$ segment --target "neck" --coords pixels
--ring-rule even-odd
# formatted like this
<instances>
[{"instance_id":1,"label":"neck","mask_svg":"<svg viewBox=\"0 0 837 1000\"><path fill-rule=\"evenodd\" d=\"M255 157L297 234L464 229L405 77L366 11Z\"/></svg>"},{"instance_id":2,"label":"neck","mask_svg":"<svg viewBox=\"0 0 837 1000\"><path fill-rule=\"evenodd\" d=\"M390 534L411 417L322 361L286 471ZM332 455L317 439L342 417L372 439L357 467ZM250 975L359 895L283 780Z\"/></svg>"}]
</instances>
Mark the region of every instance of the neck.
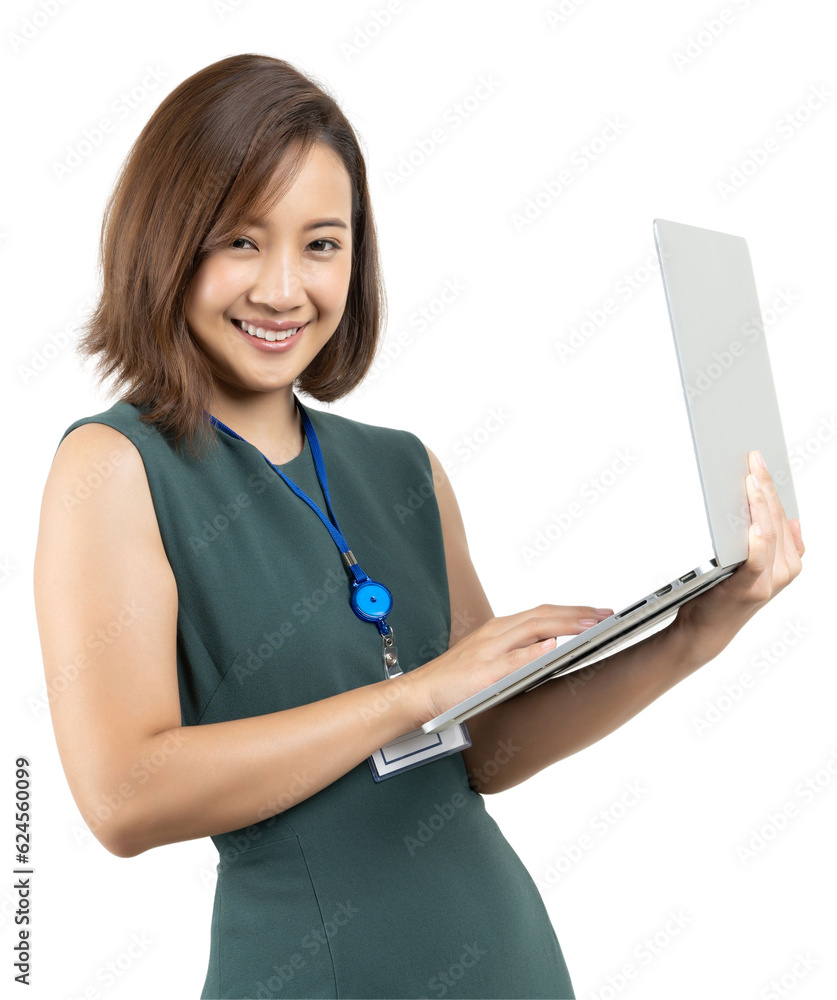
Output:
<instances>
[{"instance_id":1,"label":"neck","mask_svg":"<svg viewBox=\"0 0 837 1000\"><path fill-rule=\"evenodd\" d=\"M228 392L216 392L209 412L258 449L273 463L280 465L298 456L304 448L305 435L300 415L296 408L292 389L290 385L269 393L250 393L238 396Z\"/></svg>"}]
</instances>

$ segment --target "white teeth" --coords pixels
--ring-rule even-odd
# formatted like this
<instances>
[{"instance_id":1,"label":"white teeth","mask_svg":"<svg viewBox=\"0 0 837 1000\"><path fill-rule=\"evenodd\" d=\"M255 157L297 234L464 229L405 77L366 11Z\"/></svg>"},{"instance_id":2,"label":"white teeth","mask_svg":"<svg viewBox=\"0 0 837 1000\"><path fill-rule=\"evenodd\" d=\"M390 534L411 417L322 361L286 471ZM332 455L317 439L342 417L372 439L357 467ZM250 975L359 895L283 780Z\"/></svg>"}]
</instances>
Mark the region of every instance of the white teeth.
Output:
<instances>
[{"instance_id":1,"label":"white teeth","mask_svg":"<svg viewBox=\"0 0 837 1000\"><path fill-rule=\"evenodd\" d=\"M269 342L282 341L295 334L301 328L296 328L283 331L270 331L239 321L240 327L250 335Z\"/></svg>"}]
</instances>

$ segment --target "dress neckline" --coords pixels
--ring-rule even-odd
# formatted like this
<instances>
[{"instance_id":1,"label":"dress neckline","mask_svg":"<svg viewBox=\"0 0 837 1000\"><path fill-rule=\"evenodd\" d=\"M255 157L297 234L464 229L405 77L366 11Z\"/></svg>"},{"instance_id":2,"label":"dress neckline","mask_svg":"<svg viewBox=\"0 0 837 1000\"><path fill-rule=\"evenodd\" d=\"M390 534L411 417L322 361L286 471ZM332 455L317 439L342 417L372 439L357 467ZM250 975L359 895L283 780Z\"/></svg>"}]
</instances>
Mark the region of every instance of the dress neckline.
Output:
<instances>
[{"instance_id":1,"label":"dress neckline","mask_svg":"<svg viewBox=\"0 0 837 1000\"><path fill-rule=\"evenodd\" d=\"M281 464L274 463L255 446L225 424L218 418L211 414L210 424L215 428L216 432L220 432L230 439L240 442L248 447L253 449L274 468L286 473L288 469L293 468L302 463L306 456L311 457L310 444L307 433L304 432L304 441L302 450L299 454Z\"/></svg>"}]
</instances>

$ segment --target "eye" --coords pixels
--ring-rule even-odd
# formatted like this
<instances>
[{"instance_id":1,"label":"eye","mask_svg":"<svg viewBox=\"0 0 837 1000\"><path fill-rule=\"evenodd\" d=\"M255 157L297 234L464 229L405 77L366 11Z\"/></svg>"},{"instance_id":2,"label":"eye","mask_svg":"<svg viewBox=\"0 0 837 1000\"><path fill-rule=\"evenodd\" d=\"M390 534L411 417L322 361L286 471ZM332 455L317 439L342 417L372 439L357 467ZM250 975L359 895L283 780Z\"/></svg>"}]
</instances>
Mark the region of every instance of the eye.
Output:
<instances>
[{"instance_id":1,"label":"eye","mask_svg":"<svg viewBox=\"0 0 837 1000\"><path fill-rule=\"evenodd\" d=\"M255 248L255 244L247 238L239 237L230 243L230 247L236 247L236 244L244 243L248 243Z\"/></svg>"},{"instance_id":2,"label":"eye","mask_svg":"<svg viewBox=\"0 0 837 1000\"><path fill-rule=\"evenodd\" d=\"M309 246L314 247L318 244L328 244L330 245L323 250L316 250L313 252L320 254L328 252L332 249L336 250L340 249L339 244L333 240L324 238L313 241Z\"/></svg>"}]
</instances>

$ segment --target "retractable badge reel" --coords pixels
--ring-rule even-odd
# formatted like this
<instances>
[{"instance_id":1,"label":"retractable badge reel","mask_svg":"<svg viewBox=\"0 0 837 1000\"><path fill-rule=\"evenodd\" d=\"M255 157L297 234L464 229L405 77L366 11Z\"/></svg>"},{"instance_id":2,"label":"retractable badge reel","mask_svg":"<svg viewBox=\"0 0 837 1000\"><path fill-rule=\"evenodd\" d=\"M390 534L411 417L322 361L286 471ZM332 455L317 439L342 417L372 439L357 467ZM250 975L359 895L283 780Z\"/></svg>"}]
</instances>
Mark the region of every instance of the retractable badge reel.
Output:
<instances>
[{"instance_id":1,"label":"retractable badge reel","mask_svg":"<svg viewBox=\"0 0 837 1000\"><path fill-rule=\"evenodd\" d=\"M376 623L381 634L382 642L382 658L384 672L387 680L403 673L398 663L398 655L392 628L385 623L393 604L392 595L386 586L363 575L367 578L360 580L354 577L350 601L353 611L360 619ZM349 567L355 575L354 566L362 573L352 553L348 551L343 555Z\"/></svg>"}]
</instances>

